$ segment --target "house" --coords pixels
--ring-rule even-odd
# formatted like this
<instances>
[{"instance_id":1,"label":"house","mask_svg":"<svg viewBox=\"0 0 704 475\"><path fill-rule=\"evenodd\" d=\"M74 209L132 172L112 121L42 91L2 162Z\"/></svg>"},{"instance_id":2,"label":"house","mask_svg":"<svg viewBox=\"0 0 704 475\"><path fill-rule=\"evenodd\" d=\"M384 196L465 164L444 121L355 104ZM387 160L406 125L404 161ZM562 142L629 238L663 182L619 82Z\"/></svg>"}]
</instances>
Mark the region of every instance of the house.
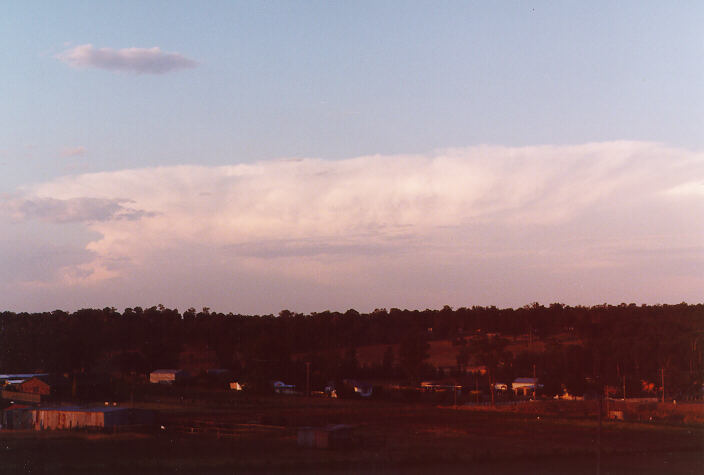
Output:
<instances>
[{"instance_id":1,"label":"house","mask_svg":"<svg viewBox=\"0 0 704 475\"><path fill-rule=\"evenodd\" d=\"M536 390L543 386L539 384L537 378L521 377L522 378L517 378L513 381L512 386L513 391L516 396L535 396Z\"/></svg>"},{"instance_id":2,"label":"house","mask_svg":"<svg viewBox=\"0 0 704 475\"><path fill-rule=\"evenodd\" d=\"M38 394L46 396L50 395L51 391L51 386L45 380L40 377L33 377L17 385L18 390L23 393L29 393Z\"/></svg>"},{"instance_id":3,"label":"house","mask_svg":"<svg viewBox=\"0 0 704 475\"><path fill-rule=\"evenodd\" d=\"M349 379L344 379L341 386L337 388L335 382L331 382L324 388L324 393L333 398L344 397L349 396L353 394L360 397L367 398L372 396L373 392L373 386L370 384L365 382Z\"/></svg>"},{"instance_id":4,"label":"house","mask_svg":"<svg viewBox=\"0 0 704 475\"><path fill-rule=\"evenodd\" d=\"M525 397L534 396L537 390L544 385L539 384L537 378L521 377L515 379L512 383L512 390L514 395L518 397ZM508 386L506 383L496 382L493 386L495 391L508 391Z\"/></svg>"},{"instance_id":5,"label":"house","mask_svg":"<svg viewBox=\"0 0 704 475\"><path fill-rule=\"evenodd\" d=\"M159 369L151 372L149 379L150 383L167 384L173 384L182 381L188 377L188 375L185 371L178 369Z\"/></svg>"},{"instance_id":6,"label":"house","mask_svg":"<svg viewBox=\"0 0 704 475\"><path fill-rule=\"evenodd\" d=\"M19 384L29 379L36 377L47 377L50 375L47 373L19 373L15 374L0 374L0 386L14 384Z\"/></svg>"},{"instance_id":7,"label":"house","mask_svg":"<svg viewBox=\"0 0 704 475\"><path fill-rule=\"evenodd\" d=\"M272 384L275 393L280 394L291 394L295 393L296 386L294 385L285 384L283 381L274 381Z\"/></svg>"},{"instance_id":8,"label":"house","mask_svg":"<svg viewBox=\"0 0 704 475\"><path fill-rule=\"evenodd\" d=\"M245 389L246 385L237 381L234 381L229 383L229 386L231 390L239 391L243 391Z\"/></svg>"},{"instance_id":9,"label":"house","mask_svg":"<svg viewBox=\"0 0 704 475\"><path fill-rule=\"evenodd\" d=\"M354 380L344 380L343 382L353 388L355 394L361 397L366 398L371 397L373 392L373 386L370 384L365 382Z\"/></svg>"}]
</instances>

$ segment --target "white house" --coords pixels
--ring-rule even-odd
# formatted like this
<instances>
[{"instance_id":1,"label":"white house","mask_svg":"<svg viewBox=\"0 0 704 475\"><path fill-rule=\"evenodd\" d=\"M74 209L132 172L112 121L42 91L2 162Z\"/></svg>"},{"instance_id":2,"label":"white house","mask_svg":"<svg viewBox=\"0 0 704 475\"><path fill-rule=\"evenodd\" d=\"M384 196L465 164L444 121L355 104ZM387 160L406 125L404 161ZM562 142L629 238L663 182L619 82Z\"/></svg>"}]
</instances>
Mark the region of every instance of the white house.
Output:
<instances>
[{"instance_id":1,"label":"white house","mask_svg":"<svg viewBox=\"0 0 704 475\"><path fill-rule=\"evenodd\" d=\"M176 382L184 379L188 376L186 372L182 370L176 369L159 369L151 372L149 377L150 383L172 384Z\"/></svg>"},{"instance_id":2,"label":"white house","mask_svg":"<svg viewBox=\"0 0 704 475\"><path fill-rule=\"evenodd\" d=\"M512 386L514 393L518 396L529 396L535 394L536 390L543 385L538 384L538 378L522 377L524 378L517 378L513 381Z\"/></svg>"},{"instance_id":3,"label":"white house","mask_svg":"<svg viewBox=\"0 0 704 475\"><path fill-rule=\"evenodd\" d=\"M537 389L544 386L538 383L538 378L533 378L524 377L520 378L516 378L512 383L512 387L513 393L517 396L529 396L534 395ZM494 389L497 391L507 391L509 386L505 383L498 382L494 384Z\"/></svg>"}]
</instances>

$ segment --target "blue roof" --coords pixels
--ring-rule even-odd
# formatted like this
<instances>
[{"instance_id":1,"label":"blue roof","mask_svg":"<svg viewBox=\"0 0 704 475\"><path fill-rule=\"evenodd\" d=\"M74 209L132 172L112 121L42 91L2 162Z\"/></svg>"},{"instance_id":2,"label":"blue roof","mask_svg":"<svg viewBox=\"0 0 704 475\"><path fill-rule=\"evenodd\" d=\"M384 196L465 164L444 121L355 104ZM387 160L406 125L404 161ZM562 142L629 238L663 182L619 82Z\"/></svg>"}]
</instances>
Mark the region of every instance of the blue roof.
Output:
<instances>
[{"instance_id":1,"label":"blue roof","mask_svg":"<svg viewBox=\"0 0 704 475\"><path fill-rule=\"evenodd\" d=\"M0 379L29 379L35 377L44 376L48 376L48 373L24 373L20 374L0 374Z\"/></svg>"}]
</instances>

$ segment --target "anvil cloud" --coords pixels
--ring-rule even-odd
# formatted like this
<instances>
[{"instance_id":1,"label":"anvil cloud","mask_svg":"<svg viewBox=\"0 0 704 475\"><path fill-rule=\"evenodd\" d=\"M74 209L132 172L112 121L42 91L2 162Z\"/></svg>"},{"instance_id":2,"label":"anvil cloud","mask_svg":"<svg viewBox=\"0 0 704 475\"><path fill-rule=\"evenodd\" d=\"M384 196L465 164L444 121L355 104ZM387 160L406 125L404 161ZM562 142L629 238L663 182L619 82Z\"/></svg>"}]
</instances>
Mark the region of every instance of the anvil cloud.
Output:
<instances>
[{"instance_id":1,"label":"anvil cloud","mask_svg":"<svg viewBox=\"0 0 704 475\"><path fill-rule=\"evenodd\" d=\"M425 155L369 156L341 160L293 159L214 167L183 165L68 176L19 190L0 209L17 222L35 219L77 223L92 233L74 264L59 260L60 266L40 277L13 282L0 291L29 294L40 291L54 305L148 305L158 303L177 306L206 305L227 311L274 312L285 307L306 311L328 308L423 307L482 304L519 305L536 300L590 304L605 301L633 301L646 302L696 300L704 289L704 233L701 179L704 174L704 155L649 142L610 142L568 146L503 147L485 146L444 150Z\"/></svg>"}]
</instances>

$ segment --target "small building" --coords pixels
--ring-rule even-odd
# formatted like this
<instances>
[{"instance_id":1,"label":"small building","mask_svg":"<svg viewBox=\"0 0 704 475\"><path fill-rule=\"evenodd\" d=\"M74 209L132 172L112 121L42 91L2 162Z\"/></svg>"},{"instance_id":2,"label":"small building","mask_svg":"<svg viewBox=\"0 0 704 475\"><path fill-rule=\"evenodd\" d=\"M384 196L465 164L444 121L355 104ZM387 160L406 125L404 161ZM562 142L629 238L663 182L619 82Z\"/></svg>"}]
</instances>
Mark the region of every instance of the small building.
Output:
<instances>
[{"instance_id":1,"label":"small building","mask_svg":"<svg viewBox=\"0 0 704 475\"><path fill-rule=\"evenodd\" d=\"M182 381L187 378L188 374L184 371L179 369L159 369L151 372L149 378L150 383L163 384L173 384Z\"/></svg>"},{"instance_id":2,"label":"small building","mask_svg":"<svg viewBox=\"0 0 704 475\"><path fill-rule=\"evenodd\" d=\"M373 393L373 386L370 384L362 381L354 380L343 380L344 384L349 385L353 389L355 394L361 397L366 398L371 397Z\"/></svg>"},{"instance_id":3,"label":"small building","mask_svg":"<svg viewBox=\"0 0 704 475\"><path fill-rule=\"evenodd\" d=\"M31 430L33 427L33 415L31 406L24 406L19 404L15 404L3 410L1 423L2 429L11 430Z\"/></svg>"},{"instance_id":4,"label":"small building","mask_svg":"<svg viewBox=\"0 0 704 475\"><path fill-rule=\"evenodd\" d=\"M537 378L521 377L514 380L511 385L514 396L521 397L534 396L537 390L544 385L539 384ZM497 382L493 386L495 391L508 391L508 387L507 383Z\"/></svg>"},{"instance_id":5,"label":"small building","mask_svg":"<svg viewBox=\"0 0 704 475\"><path fill-rule=\"evenodd\" d=\"M14 407L3 411L3 426L8 429L59 430L85 429L108 430L114 430L127 427L145 427L153 424L155 419L154 411L110 406L102 407L81 407L68 406L64 407L46 407L34 408Z\"/></svg>"},{"instance_id":6,"label":"small building","mask_svg":"<svg viewBox=\"0 0 704 475\"><path fill-rule=\"evenodd\" d=\"M42 395L46 396L50 395L51 391L51 386L46 381L39 377L33 377L17 385L20 392L25 393L30 393Z\"/></svg>"},{"instance_id":7,"label":"small building","mask_svg":"<svg viewBox=\"0 0 704 475\"><path fill-rule=\"evenodd\" d=\"M245 388L246 387L244 383L241 383L237 381L234 381L229 383L229 386L231 390L239 391L243 391Z\"/></svg>"},{"instance_id":8,"label":"small building","mask_svg":"<svg viewBox=\"0 0 704 475\"><path fill-rule=\"evenodd\" d=\"M533 396L541 385L538 384L538 378L523 377L521 378L517 378L513 381L512 386L513 391L516 396Z\"/></svg>"},{"instance_id":9,"label":"small building","mask_svg":"<svg viewBox=\"0 0 704 475\"><path fill-rule=\"evenodd\" d=\"M295 392L296 386L287 384L282 381L274 381L272 384L275 393L280 394L294 394Z\"/></svg>"},{"instance_id":10,"label":"small building","mask_svg":"<svg viewBox=\"0 0 704 475\"><path fill-rule=\"evenodd\" d=\"M352 426L341 424L336 425L330 425L323 427L303 427L298 429L297 439L299 447L323 449L334 449L347 447L351 444L352 438Z\"/></svg>"}]
</instances>

